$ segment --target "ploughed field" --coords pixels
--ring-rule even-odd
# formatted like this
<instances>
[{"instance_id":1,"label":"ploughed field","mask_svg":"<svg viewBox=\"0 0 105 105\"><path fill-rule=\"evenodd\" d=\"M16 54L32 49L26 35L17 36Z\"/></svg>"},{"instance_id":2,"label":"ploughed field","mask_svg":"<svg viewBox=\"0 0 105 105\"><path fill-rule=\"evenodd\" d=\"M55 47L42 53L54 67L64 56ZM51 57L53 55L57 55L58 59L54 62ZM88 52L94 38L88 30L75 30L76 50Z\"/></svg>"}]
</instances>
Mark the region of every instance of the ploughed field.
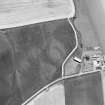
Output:
<instances>
[{"instance_id":1,"label":"ploughed field","mask_svg":"<svg viewBox=\"0 0 105 105\"><path fill-rule=\"evenodd\" d=\"M66 79L64 83L65 89L65 102L66 104L64 105L103 105L103 94L102 85L101 72L96 72L92 73L88 73L83 75L70 78Z\"/></svg>"},{"instance_id":2,"label":"ploughed field","mask_svg":"<svg viewBox=\"0 0 105 105\"><path fill-rule=\"evenodd\" d=\"M65 59L71 51L72 51L76 44L74 32L72 28L67 19L59 19L61 20L57 20L39 23L25 26L6 29L1 30L0 37L0 88L0 105L18 105L24 101L36 92L48 84L60 77L61 77L62 71L62 64Z\"/></svg>"}]
</instances>

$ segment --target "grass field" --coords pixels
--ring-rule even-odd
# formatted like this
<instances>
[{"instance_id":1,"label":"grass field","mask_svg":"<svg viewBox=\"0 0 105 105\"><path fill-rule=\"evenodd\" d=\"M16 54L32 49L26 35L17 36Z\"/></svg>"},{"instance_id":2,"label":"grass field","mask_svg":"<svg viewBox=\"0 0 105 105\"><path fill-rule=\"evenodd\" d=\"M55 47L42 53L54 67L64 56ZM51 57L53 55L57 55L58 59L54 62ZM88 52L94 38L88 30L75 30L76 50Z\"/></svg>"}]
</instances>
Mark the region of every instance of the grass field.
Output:
<instances>
[{"instance_id":1,"label":"grass field","mask_svg":"<svg viewBox=\"0 0 105 105\"><path fill-rule=\"evenodd\" d=\"M92 18L90 16L88 8L86 2L86 0L82 1L83 0L74 0L76 8L76 15L77 19L76 17L74 24L75 22L75 25L80 32L82 37L82 40L84 47L91 46L91 47L98 46L99 46L99 40L98 39L96 30L94 26L93 27Z\"/></svg>"}]
</instances>

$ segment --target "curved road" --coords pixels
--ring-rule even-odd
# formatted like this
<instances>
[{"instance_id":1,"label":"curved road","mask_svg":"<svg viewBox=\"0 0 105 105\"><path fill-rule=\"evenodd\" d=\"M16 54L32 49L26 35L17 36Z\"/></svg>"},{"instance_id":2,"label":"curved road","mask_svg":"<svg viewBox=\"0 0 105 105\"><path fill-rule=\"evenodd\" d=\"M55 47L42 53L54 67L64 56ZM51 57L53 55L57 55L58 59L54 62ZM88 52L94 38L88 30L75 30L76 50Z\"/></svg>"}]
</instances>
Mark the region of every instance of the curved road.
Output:
<instances>
[{"instance_id":1,"label":"curved road","mask_svg":"<svg viewBox=\"0 0 105 105\"><path fill-rule=\"evenodd\" d=\"M73 29L75 33L76 44L74 48L66 58L63 63L62 66L62 77L52 82L41 89L37 92L31 97L22 104L22 105L26 105L28 102L34 98L43 91L47 89L45 88L49 88L50 87L59 81L64 80L62 79L66 79L72 77L72 76L68 76L64 76L64 68L65 64L69 58L76 50L78 46L78 40L76 31L74 27L69 18L68 19L68 20ZM80 74L75 74L77 75L72 75L74 76L78 75L82 75Z\"/></svg>"}]
</instances>

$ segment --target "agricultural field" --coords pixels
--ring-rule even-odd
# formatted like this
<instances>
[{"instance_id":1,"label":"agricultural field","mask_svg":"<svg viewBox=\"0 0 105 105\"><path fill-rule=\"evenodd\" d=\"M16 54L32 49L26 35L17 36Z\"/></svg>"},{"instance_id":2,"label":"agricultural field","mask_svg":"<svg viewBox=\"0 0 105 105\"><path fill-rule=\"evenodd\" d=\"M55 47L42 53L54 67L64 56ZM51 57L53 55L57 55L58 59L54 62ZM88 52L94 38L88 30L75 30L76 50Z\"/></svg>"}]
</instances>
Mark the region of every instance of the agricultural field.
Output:
<instances>
[{"instance_id":1,"label":"agricultural field","mask_svg":"<svg viewBox=\"0 0 105 105\"><path fill-rule=\"evenodd\" d=\"M14 94L19 94L16 90L20 91L20 96L18 95L16 97L20 98L21 101L25 101L27 99L42 88L62 76L62 64L65 59L68 55L74 48L76 43L75 38L74 31L71 26L67 18L53 21L44 22L30 25L28 25L20 27L4 29L1 32L1 36L5 36L5 41L6 39L9 44L5 44L6 47L7 45L7 49L5 46L5 50L1 50L1 58L0 58L2 75L0 78L4 79L5 81L4 83L0 82L0 84L5 86L5 84L6 84L8 88L2 88L2 91L9 91L6 89L10 89L14 88ZM10 95L12 94L11 90L9 94L8 92L8 98L6 99L10 105L12 105L11 100L10 102L11 97L14 98ZM5 57L5 61L2 61L2 57ZM11 66L9 62L10 61L7 62L10 58L11 60ZM7 92L6 94L5 92L4 97L4 98L7 97ZM0 100L1 104L2 103L4 102ZM11 99L14 100L14 102L17 98L15 99ZM2 98L2 93L1 96L1 100ZM8 47L9 45L10 47L9 49ZM9 69L10 67L10 71L8 71ZM8 78L10 78L10 82L9 80Z\"/></svg>"},{"instance_id":2,"label":"agricultural field","mask_svg":"<svg viewBox=\"0 0 105 105\"><path fill-rule=\"evenodd\" d=\"M59 19L63 19L69 17L73 17L75 12L74 7L72 0L0 0L0 29L11 27L21 26L35 23L39 23L40 22L54 20Z\"/></svg>"}]
</instances>

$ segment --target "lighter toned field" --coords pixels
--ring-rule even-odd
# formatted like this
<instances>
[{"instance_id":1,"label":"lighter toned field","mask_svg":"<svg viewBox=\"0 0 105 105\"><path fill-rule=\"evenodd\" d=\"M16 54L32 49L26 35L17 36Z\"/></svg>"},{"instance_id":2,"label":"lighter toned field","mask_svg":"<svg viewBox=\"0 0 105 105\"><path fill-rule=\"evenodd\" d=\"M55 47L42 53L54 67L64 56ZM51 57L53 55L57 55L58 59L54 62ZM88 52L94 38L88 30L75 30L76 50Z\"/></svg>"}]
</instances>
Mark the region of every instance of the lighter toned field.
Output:
<instances>
[{"instance_id":1,"label":"lighter toned field","mask_svg":"<svg viewBox=\"0 0 105 105\"><path fill-rule=\"evenodd\" d=\"M65 105L65 99L64 86L60 84L61 85L55 85L48 89L48 91L44 90L46 91L44 91L35 98L30 102L26 105Z\"/></svg>"},{"instance_id":2,"label":"lighter toned field","mask_svg":"<svg viewBox=\"0 0 105 105\"><path fill-rule=\"evenodd\" d=\"M75 5L77 8L76 12L77 16L77 19L75 20L75 24L78 30L81 32L83 44L85 47L92 46L90 47L98 46L99 45L98 38L96 35L97 34L95 28L92 23L92 20L89 14L89 10L88 10L86 2L85 1L87 0L82 1L84 0L75 0L76 4L75 2L76 5Z\"/></svg>"},{"instance_id":3,"label":"lighter toned field","mask_svg":"<svg viewBox=\"0 0 105 105\"><path fill-rule=\"evenodd\" d=\"M0 25L1 23L0 27L1 29L4 28L20 26L30 24L37 23L39 22L53 20L58 19L65 18L69 16L71 16L71 18L74 14L74 6L72 0L56 0L52 1L42 0L22 0L17 2L16 0L13 2L13 0L10 0L6 1L2 0L0 3Z\"/></svg>"}]
</instances>

